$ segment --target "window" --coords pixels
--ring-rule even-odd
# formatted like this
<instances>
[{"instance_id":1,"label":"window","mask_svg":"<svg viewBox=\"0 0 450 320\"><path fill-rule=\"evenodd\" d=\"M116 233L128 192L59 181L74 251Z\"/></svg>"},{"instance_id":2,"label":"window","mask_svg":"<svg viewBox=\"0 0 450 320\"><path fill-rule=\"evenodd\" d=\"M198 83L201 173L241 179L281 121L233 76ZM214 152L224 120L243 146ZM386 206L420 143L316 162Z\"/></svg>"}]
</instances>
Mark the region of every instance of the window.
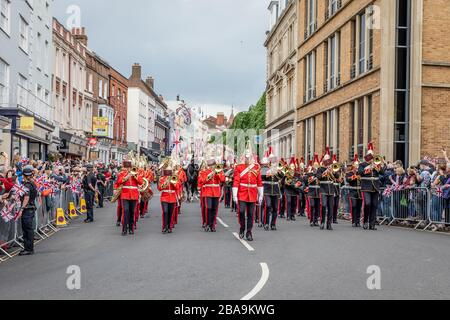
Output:
<instances>
[{"instance_id":1,"label":"window","mask_svg":"<svg viewBox=\"0 0 450 320\"><path fill-rule=\"evenodd\" d=\"M316 22L317 4L317 0L307 0L306 3L306 20L305 18L306 23L306 27L305 38L306 38L313 34L316 30L316 26L317 26Z\"/></svg>"},{"instance_id":2,"label":"window","mask_svg":"<svg viewBox=\"0 0 450 320\"><path fill-rule=\"evenodd\" d=\"M99 96L101 98L103 98L103 82L100 78L99 83L99 88L98 86Z\"/></svg>"},{"instance_id":3,"label":"window","mask_svg":"<svg viewBox=\"0 0 450 320\"><path fill-rule=\"evenodd\" d=\"M42 40L42 36L38 31L37 35L37 39L35 47L36 49L36 66L38 70L40 70L42 69L42 65L43 55L41 52L42 51L41 46L42 46L41 42Z\"/></svg>"},{"instance_id":4,"label":"window","mask_svg":"<svg viewBox=\"0 0 450 320\"><path fill-rule=\"evenodd\" d=\"M352 61L353 65L351 74L352 78L371 70L373 66L373 31L370 26L373 7L366 8L364 12L356 16L355 20L352 23Z\"/></svg>"},{"instance_id":5,"label":"window","mask_svg":"<svg viewBox=\"0 0 450 320\"><path fill-rule=\"evenodd\" d=\"M324 91L332 90L336 87L340 85L340 32L334 34L331 38L328 39L327 45L326 64L327 62L326 73L327 81L326 85L328 90Z\"/></svg>"},{"instance_id":6,"label":"window","mask_svg":"<svg viewBox=\"0 0 450 320\"><path fill-rule=\"evenodd\" d=\"M339 108L334 109L326 112L325 117L325 140L326 146L330 147L330 153L339 155Z\"/></svg>"},{"instance_id":7,"label":"window","mask_svg":"<svg viewBox=\"0 0 450 320\"><path fill-rule=\"evenodd\" d=\"M353 102L351 108L350 138L351 142L350 158L352 158L355 153L358 153L360 156L364 154L366 150L366 147L371 140L372 142L372 109L373 111L372 102L372 96L367 96L359 99Z\"/></svg>"},{"instance_id":8,"label":"window","mask_svg":"<svg viewBox=\"0 0 450 320\"><path fill-rule=\"evenodd\" d=\"M313 159L315 150L314 146L315 142L315 119L313 118L309 118L311 119L307 119L304 123L304 145L305 149L304 151L305 159Z\"/></svg>"},{"instance_id":9,"label":"window","mask_svg":"<svg viewBox=\"0 0 450 320\"><path fill-rule=\"evenodd\" d=\"M21 107L26 107L26 102L28 87L28 82L26 78L20 74L19 73L18 84L18 92L17 90L18 97L17 95L18 102L17 100L18 105L23 106Z\"/></svg>"},{"instance_id":10,"label":"window","mask_svg":"<svg viewBox=\"0 0 450 320\"><path fill-rule=\"evenodd\" d=\"M315 98L316 94L316 54L314 50L313 52L312 52L306 56L306 91L306 95L305 102L309 101Z\"/></svg>"},{"instance_id":11,"label":"window","mask_svg":"<svg viewBox=\"0 0 450 320\"><path fill-rule=\"evenodd\" d=\"M10 15L11 1L9 0L0 0L0 28L8 34L10 33Z\"/></svg>"},{"instance_id":12,"label":"window","mask_svg":"<svg viewBox=\"0 0 450 320\"><path fill-rule=\"evenodd\" d=\"M91 74L89 74L88 83L88 89L91 94L93 91L93 75Z\"/></svg>"},{"instance_id":13,"label":"window","mask_svg":"<svg viewBox=\"0 0 450 320\"><path fill-rule=\"evenodd\" d=\"M19 39L19 44L20 48L24 50L27 54L28 53L28 49L29 35L28 37L29 30L29 26L27 22L21 17L20 18L20 22L19 29L20 35Z\"/></svg>"},{"instance_id":14,"label":"window","mask_svg":"<svg viewBox=\"0 0 450 320\"><path fill-rule=\"evenodd\" d=\"M293 77L290 77L288 80L287 90L288 98L287 105L288 111L294 109L294 96Z\"/></svg>"},{"instance_id":15,"label":"window","mask_svg":"<svg viewBox=\"0 0 450 320\"><path fill-rule=\"evenodd\" d=\"M411 30L411 5L410 0L397 0L396 44L395 91L395 97L394 144L394 159L401 160L406 164L409 160L409 139L410 117L410 61L411 41L410 36Z\"/></svg>"},{"instance_id":16,"label":"window","mask_svg":"<svg viewBox=\"0 0 450 320\"><path fill-rule=\"evenodd\" d=\"M0 105L7 104L8 102L8 97L9 77L9 66L4 61L0 59Z\"/></svg>"}]
</instances>

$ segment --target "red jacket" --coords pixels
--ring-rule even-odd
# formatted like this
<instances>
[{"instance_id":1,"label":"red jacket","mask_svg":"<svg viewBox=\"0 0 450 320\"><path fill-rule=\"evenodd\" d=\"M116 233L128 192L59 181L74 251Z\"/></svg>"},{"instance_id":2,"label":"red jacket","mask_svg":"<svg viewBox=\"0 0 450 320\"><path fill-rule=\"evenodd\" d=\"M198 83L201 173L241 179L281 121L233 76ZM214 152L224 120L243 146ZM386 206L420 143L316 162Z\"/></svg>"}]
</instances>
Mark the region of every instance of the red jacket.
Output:
<instances>
[{"instance_id":1,"label":"red jacket","mask_svg":"<svg viewBox=\"0 0 450 320\"><path fill-rule=\"evenodd\" d=\"M143 179L142 175L138 175L135 177L132 176L128 181L124 182L125 177L128 175L128 171L122 171L119 175L116 184L115 183L115 188L121 187L122 185L122 191L120 199L123 200L139 200L139 192L138 187L143 184Z\"/></svg>"},{"instance_id":2,"label":"red jacket","mask_svg":"<svg viewBox=\"0 0 450 320\"><path fill-rule=\"evenodd\" d=\"M238 188L238 200L245 202L258 202L258 188L263 187L263 184L259 165L255 165L252 170L248 170L244 175L244 172L248 166L244 164L236 166L234 174L234 179L233 188Z\"/></svg>"},{"instance_id":3,"label":"red jacket","mask_svg":"<svg viewBox=\"0 0 450 320\"><path fill-rule=\"evenodd\" d=\"M178 191L181 184L179 180L176 185L169 183L167 187L163 188L163 184L164 185L166 181L171 179L172 178L168 176L166 177L161 177L159 181L158 188L159 191L161 191L161 199L160 197L161 202L172 203L177 203L178 201Z\"/></svg>"},{"instance_id":4,"label":"red jacket","mask_svg":"<svg viewBox=\"0 0 450 320\"><path fill-rule=\"evenodd\" d=\"M1 177L0 180L0 181L2 184L1 188L0 186L0 191L6 190L5 191L5 193L9 193L14 186L15 184L12 178L5 178Z\"/></svg>"},{"instance_id":5,"label":"red jacket","mask_svg":"<svg viewBox=\"0 0 450 320\"><path fill-rule=\"evenodd\" d=\"M206 197L211 197L220 198L221 196L221 186L225 181L225 176L223 172L218 173L217 175L213 170L209 169L205 169L207 170L202 171L200 175L199 176L199 186L202 186L202 192L201 196ZM213 172L214 172L214 177L210 180L208 180L208 175L209 175Z\"/></svg>"}]
</instances>

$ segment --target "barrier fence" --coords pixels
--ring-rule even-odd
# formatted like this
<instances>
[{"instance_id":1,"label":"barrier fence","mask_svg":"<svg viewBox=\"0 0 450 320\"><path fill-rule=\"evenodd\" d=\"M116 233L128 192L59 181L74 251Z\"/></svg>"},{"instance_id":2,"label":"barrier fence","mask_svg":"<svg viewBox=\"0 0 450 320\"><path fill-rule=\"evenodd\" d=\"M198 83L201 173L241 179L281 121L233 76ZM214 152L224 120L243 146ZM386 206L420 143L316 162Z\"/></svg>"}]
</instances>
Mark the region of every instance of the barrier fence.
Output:
<instances>
[{"instance_id":1,"label":"barrier fence","mask_svg":"<svg viewBox=\"0 0 450 320\"><path fill-rule=\"evenodd\" d=\"M442 191L438 189L418 188L409 188L400 190L386 189L380 190L379 197L378 217L380 224L388 223L388 225L392 225L396 223L403 222L413 225L415 229L422 227L425 231L433 225L450 225L450 200L443 197ZM348 193L351 187L345 186L341 188L341 207L344 212L350 212L349 207L349 202Z\"/></svg>"}]
</instances>

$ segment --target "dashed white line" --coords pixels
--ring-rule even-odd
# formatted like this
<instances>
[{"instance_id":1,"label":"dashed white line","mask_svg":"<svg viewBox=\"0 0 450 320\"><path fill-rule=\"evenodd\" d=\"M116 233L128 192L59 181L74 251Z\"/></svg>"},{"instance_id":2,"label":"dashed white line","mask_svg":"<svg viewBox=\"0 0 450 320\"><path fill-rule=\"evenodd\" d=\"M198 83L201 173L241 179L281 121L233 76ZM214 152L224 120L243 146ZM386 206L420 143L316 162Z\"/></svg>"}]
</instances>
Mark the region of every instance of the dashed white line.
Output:
<instances>
[{"instance_id":1,"label":"dashed white line","mask_svg":"<svg viewBox=\"0 0 450 320\"><path fill-rule=\"evenodd\" d=\"M219 218L217 218L217 219L221 225L225 228L229 228L230 227Z\"/></svg>"},{"instance_id":2,"label":"dashed white line","mask_svg":"<svg viewBox=\"0 0 450 320\"><path fill-rule=\"evenodd\" d=\"M253 290L241 299L241 301L246 301L250 300L256 296L263 288L267 282L270 274L268 266L265 262L260 264L262 271L262 273L261 278Z\"/></svg>"},{"instance_id":3,"label":"dashed white line","mask_svg":"<svg viewBox=\"0 0 450 320\"><path fill-rule=\"evenodd\" d=\"M248 249L248 251L252 252L255 251L253 247L252 247L244 240L239 237L238 233L233 233L234 236Z\"/></svg>"}]
</instances>

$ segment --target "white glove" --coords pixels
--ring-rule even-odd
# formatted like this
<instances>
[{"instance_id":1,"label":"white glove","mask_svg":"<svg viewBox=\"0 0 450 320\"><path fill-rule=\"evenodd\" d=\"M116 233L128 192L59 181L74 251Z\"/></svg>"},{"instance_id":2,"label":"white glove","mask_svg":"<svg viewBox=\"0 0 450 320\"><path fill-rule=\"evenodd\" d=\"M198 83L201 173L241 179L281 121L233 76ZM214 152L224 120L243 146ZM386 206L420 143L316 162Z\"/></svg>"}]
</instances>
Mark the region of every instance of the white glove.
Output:
<instances>
[{"instance_id":1,"label":"white glove","mask_svg":"<svg viewBox=\"0 0 450 320\"><path fill-rule=\"evenodd\" d=\"M260 206L262 205L264 197L264 187L259 187L258 190L258 202Z\"/></svg>"},{"instance_id":2,"label":"white glove","mask_svg":"<svg viewBox=\"0 0 450 320\"><path fill-rule=\"evenodd\" d=\"M236 203L238 203L238 188L234 188L232 189L233 195L233 201Z\"/></svg>"}]
</instances>

